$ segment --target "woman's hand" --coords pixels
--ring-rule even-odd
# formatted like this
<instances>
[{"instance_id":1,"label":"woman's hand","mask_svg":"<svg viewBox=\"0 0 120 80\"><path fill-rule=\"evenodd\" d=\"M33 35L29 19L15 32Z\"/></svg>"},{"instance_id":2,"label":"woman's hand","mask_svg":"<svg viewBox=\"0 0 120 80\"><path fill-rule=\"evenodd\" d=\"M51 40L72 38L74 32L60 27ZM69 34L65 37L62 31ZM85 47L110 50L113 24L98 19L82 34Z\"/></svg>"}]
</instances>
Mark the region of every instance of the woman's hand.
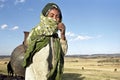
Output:
<instances>
[{"instance_id":1,"label":"woman's hand","mask_svg":"<svg viewBox=\"0 0 120 80\"><path fill-rule=\"evenodd\" d=\"M59 23L58 26L58 30L60 30L61 38L61 39L66 40L65 33L65 25L63 23Z\"/></svg>"}]
</instances>

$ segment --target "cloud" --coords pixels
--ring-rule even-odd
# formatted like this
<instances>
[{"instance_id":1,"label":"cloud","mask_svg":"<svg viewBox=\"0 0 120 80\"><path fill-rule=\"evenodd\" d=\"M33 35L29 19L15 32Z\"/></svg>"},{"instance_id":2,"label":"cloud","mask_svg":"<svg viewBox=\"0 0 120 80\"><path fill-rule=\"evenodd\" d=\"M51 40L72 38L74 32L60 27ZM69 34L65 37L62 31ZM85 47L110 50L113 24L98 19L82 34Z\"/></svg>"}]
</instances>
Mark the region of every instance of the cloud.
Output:
<instances>
[{"instance_id":1,"label":"cloud","mask_svg":"<svg viewBox=\"0 0 120 80\"><path fill-rule=\"evenodd\" d=\"M8 25L7 24L3 24L2 26L1 24L1 29L4 29L8 27Z\"/></svg>"},{"instance_id":2,"label":"cloud","mask_svg":"<svg viewBox=\"0 0 120 80\"><path fill-rule=\"evenodd\" d=\"M66 32L67 37L68 36L72 36L71 37L75 36L75 34L71 32Z\"/></svg>"},{"instance_id":3,"label":"cloud","mask_svg":"<svg viewBox=\"0 0 120 80\"><path fill-rule=\"evenodd\" d=\"M83 36L79 35L73 40L88 40L93 38L94 37L87 36Z\"/></svg>"},{"instance_id":4,"label":"cloud","mask_svg":"<svg viewBox=\"0 0 120 80\"><path fill-rule=\"evenodd\" d=\"M101 35L97 35L96 39L97 38L101 38L103 36Z\"/></svg>"},{"instance_id":5,"label":"cloud","mask_svg":"<svg viewBox=\"0 0 120 80\"><path fill-rule=\"evenodd\" d=\"M16 0L15 3L16 4L23 3L27 0Z\"/></svg>"},{"instance_id":6,"label":"cloud","mask_svg":"<svg viewBox=\"0 0 120 80\"><path fill-rule=\"evenodd\" d=\"M76 33L70 32L66 32L66 37L67 37L69 41L73 41L82 40L88 40L98 38L102 37L102 35L98 35L95 37L90 36L86 35L74 34Z\"/></svg>"},{"instance_id":7,"label":"cloud","mask_svg":"<svg viewBox=\"0 0 120 80\"><path fill-rule=\"evenodd\" d=\"M6 0L0 0L0 8L3 8L5 5Z\"/></svg>"},{"instance_id":8,"label":"cloud","mask_svg":"<svg viewBox=\"0 0 120 80\"><path fill-rule=\"evenodd\" d=\"M5 2L7 0L0 0L0 2Z\"/></svg>"},{"instance_id":9,"label":"cloud","mask_svg":"<svg viewBox=\"0 0 120 80\"><path fill-rule=\"evenodd\" d=\"M10 30L15 30L19 29L19 26L15 26Z\"/></svg>"},{"instance_id":10,"label":"cloud","mask_svg":"<svg viewBox=\"0 0 120 80\"><path fill-rule=\"evenodd\" d=\"M3 8L4 6L4 4L0 4L0 8Z\"/></svg>"},{"instance_id":11,"label":"cloud","mask_svg":"<svg viewBox=\"0 0 120 80\"><path fill-rule=\"evenodd\" d=\"M4 24L0 26L0 29L4 30L18 30L19 28L19 26L15 26L11 28L6 24ZM6 28L7 28L8 29L6 29Z\"/></svg>"}]
</instances>

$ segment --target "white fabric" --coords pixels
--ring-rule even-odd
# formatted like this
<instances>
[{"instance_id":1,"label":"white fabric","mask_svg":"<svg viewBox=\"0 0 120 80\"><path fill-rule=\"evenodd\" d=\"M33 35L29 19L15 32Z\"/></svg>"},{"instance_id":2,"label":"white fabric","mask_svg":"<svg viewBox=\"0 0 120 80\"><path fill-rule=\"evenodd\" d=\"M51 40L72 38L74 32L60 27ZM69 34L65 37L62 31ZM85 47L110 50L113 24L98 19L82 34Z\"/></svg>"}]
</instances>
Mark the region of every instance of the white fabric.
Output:
<instances>
[{"instance_id":1,"label":"white fabric","mask_svg":"<svg viewBox=\"0 0 120 80\"><path fill-rule=\"evenodd\" d=\"M33 58L33 62L30 66L26 68L25 80L47 80L46 76L48 72L48 64L47 60L49 53L49 45L45 46L47 47L41 49L40 51L35 54Z\"/></svg>"},{"instance_id":2,"label":"white fabric","mask_svg":"<svg viewBox=\"0 0 120 80\"><path fill-rule=\"evenodd\" d=\"M39 52L35 53L35 55L33 57L33 63L29 64L31 65L27 67L26 70L25 76L25 80L47 80L46 75L48 74L49 70L49 68L53 67L49 64L53 64L52 63L54 59L53 60L54 56L54 55L51 54L55 54L51 51L53 50L52 47L53 42L50 43L52 44L49 44L45 47L40 50ZM62 47L63 50L66 54L67 50L67 41L61 40L60 40Z\"/></svg>"}]
</instances>

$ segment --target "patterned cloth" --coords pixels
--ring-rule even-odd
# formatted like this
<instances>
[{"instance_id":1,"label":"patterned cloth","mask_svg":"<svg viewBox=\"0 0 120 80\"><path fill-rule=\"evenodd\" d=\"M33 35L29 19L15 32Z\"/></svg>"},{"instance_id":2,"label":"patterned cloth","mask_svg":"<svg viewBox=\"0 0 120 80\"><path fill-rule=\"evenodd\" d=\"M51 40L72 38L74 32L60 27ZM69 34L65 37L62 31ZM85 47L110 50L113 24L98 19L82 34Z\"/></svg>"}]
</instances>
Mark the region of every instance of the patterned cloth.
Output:
<instances>
[{"instance_id":1,"label":"patterned cloth","mask_svg":"<svg viewBox=\"0 0 120 80\"><path fill-rule=\"evenodd\" d=\"M57 31L57 22L51 18L50 17L46 17L41 14L41 22L34 28L32 30L29 35L27 39L29 45L29 43L30 43L35 39L37 39L37 41L42 41L40 40L44 39L45 36L47 36L55 34Z\"/></svg>"},{"instance_id":2,"label":"patterned cloth","mask_svg":"<svg viewBox=\"0 0 120 80\"><path fill-rule=\"evenodd\" d=\"M30 65L32 61L32 58L36 52L37 52L48 44L50 40L50 37L48 36L51 36L57 32L57 22L51 18L43 16L42 14L41 16L41 20L40 24L39 24L34 28L32 30L29 35L27 39L28 40L27 43L28 41L28 46L27 50L25 54L23 65L23 67L26 67Z\"/></svg>"}]
</instances>

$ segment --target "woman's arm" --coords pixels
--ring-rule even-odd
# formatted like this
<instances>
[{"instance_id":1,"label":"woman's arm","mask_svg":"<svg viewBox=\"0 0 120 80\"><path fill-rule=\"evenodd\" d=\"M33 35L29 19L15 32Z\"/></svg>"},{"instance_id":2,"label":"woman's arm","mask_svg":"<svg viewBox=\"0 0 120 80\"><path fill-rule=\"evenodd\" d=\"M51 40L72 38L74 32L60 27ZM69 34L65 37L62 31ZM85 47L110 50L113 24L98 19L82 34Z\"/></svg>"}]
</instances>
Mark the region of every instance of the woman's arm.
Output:
<instances>
[{"instance_id":1,"label":"woman's arm","mask_svg":"<svg viewBox=\"0 0 120 80\"><path fill-rule=\"evenodd\" d=\"M66 31L65 25L63 23L59 23L58 26L58 30L60 30L60 38L61 36L60 40L60 44L61 42L62 49L64 53L64 56L67 52L68 46L65 34L65 29Z\"/></svg>"},{"instance_id":2,"label":"woman's arm","mask_svg":"<svg viewBox=\"0 0 120 80\"><path fill-rule=\"evenodd\" d=\"M58 26L58 30L60 30L60 35L62 40L66 40L65 32L65 28L66 29L64 24L63 23L59 23Z\"/></svg>"}]
</instances>

